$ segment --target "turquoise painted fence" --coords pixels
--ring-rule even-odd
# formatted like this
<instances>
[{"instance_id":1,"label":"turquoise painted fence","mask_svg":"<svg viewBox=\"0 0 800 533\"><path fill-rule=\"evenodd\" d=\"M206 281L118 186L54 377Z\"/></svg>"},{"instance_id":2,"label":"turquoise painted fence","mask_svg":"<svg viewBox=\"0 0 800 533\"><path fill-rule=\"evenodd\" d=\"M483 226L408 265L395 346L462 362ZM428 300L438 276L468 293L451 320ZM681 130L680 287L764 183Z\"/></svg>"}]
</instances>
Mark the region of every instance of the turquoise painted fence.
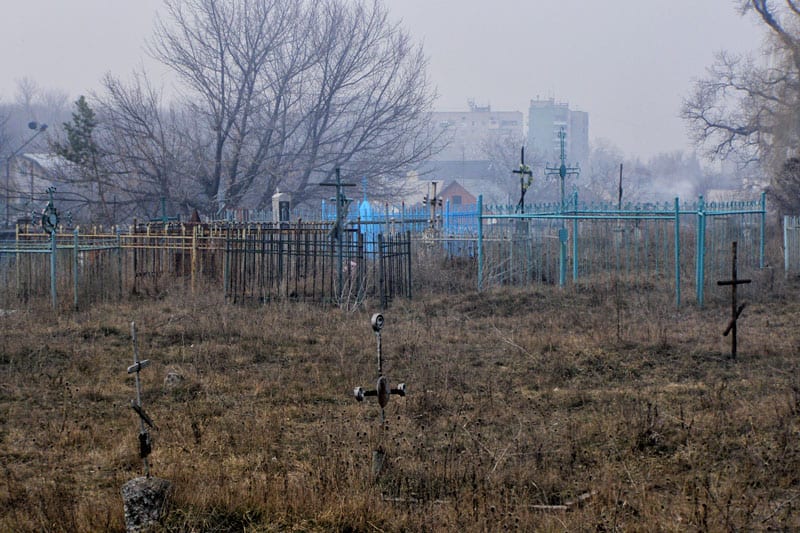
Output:
<instances>
[{"instance_id":1,"label":"turquoise painted fence","mask_svg":"<svg viewBox=\"0 0 800 533\"><path fill-rule=\"evenodd\" d=\"M580 202L575 191L566 202L526 204L522 215L516 205L484 205L481 197L476 205L444 205L433 210L430 206L399 206L365 201L349 204L347 224L368 236L409 232L417 238L440 243L447 255L474 259L478 264L477 287L481 289L495 285L556 284L562 286L584 280L606 280L633 279L669 285L674 289L676 305L680 306L688 287L693 289L693 299L699 307L705 303L707 292L718 293L715 282L730 275L730 251L733 240L738 243L739 269L742 275L764 267L765 196L749 201L707 202L702 198L684 203L677 198L670 202L615 205ZM323 201L316 209L296 207L292 213L293 220L335 222L335 207ZM268 221L271 214L261 213Z\"/></svg>"},{"instance_id":2,"label":"turquoise painted fence","mask_svg":"<svg viewBox=\"0 0 800 533\"><path fill-rule=\"evenodd\" d=\"M514 206L485 206L479 201L480 214L478 288L499 284L556 283L562 286L583 279L603 280L636 279L671 284L674 290L676 305L681 306L683 285L693 285L696 305L703 306L709 288L730 275L730 250L732 241L738 242L739 270L742 275L764 267L765 195L758 200L739 202L705 202L702 196L695 202L682 203L676 198L673 203L625 205L620 209L599 204L580 204L575 193L567 205L545 204L525 206L525 215L514 212Z\"/></svg>"}]
</instances>

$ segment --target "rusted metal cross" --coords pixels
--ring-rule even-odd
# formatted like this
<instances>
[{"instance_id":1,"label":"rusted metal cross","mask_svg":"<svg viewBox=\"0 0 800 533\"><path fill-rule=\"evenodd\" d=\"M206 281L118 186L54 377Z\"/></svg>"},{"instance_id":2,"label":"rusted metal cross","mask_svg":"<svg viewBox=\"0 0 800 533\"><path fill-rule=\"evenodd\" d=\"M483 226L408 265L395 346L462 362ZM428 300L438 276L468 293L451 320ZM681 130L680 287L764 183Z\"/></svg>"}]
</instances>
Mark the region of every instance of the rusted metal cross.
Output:
<instances>
[{"instance_id":1,"label":"rusted metal cross","mask_svg":"<svg viewBox=\"0 0 800 533\"><path fill-rule=\"evenodd\" d=\"M361 387L357 387L353 390L355 398L359 401L363 401L365 397L372 396L376 396L381 409L381 424L385 424L385 413L384 409L388 402L391 395L405 396L405 383L401 383L395 388L391 388L387 377L383 375L381 332L384 322L384 317L380 314L374 314L371 319L372 329L376 333L377 341L378 363L378 378L376 386L374 390L365 390Z\"/></svg>"},{"instance_id":2,"label":"rusted metal cross","mask_svg":"<svg viewBox=\"0 0 800 533\"><path fill-rule=\"evenodd\" d=\"M135 373L136 399L131 401L131 408L136 412L139 417L140 423L139 444L140 452L140 457L143 461L146 476L150 477L149 466L147 458L151 452L152 448L150 436L147 429L148 426L155 429L155 426L152 420L144 411L142 407L141 392L140 371L151 364L149 360L139 361L136 333L135 322L131 322L131 331L134 355L134 364L127 368L127 374Z\"/></svg>"},{"instance_id":3,"label":"rusted metal cross","mask_svg":"<svg viewBox=\"0 0 800 533\"><path fill-rule=\"evenodd\" d=\"M730 280L718 281L716 285L723 286L731 286L731 317L722 336L726 336L731 332L731 358L735 359L737 352L737 323L738 319L745 307L746 303L737 306L737 286L741 284L747 284L751 283L751 279L737 279L737 241L732 241L732 274Z\"/></svg>"}]
</instances>

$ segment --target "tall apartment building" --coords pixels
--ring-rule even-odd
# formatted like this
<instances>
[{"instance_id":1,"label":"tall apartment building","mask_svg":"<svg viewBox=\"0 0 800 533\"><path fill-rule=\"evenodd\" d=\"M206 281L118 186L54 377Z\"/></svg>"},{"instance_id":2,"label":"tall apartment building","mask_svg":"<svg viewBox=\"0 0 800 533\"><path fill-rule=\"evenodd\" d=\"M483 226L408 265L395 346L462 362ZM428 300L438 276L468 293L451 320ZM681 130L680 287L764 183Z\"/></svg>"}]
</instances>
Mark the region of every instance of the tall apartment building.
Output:
<instances>
[{"instance_id":1,"label":"tall apartment building","mask_svg":"<svg viewBox=\"0 0 800 533\"><path fill-rule=\"evenodd\" d=\"M417 174L422 177L416 180L419 184L410 186L417 192L415 198L421 198L430 181L439 181L441 191L449 190L448 187L460 186L473 197L483 195L486 203L505 203L509 201L509 190L513 185L511 169L497 163L498 153L503 153L501 147L511 144L516 147L522 143L524 132L524 117L521 111L493 111L490 106L480 106L469 100L468 108L462 111L434 112L430 116L434 127L440 130L447 145L444 149L419 168Z\"/></svg>"},{"instance_id":2,"label":"tall apartment building","mask_svg":"<svg viewBox=\"0 0 800 533\"><path fill-rule=\"evenodd\" d=\"M558 102L551 98L544 100L537 99L531 100L529 110L527 144L528 148L540 154L552 164L558 163L560 155L560 142L559 133L562 128L566 131L565 151L568 163L579 163L582 167L587 164L589 156L589 117L587 112L570 110L567 102Z\"/></svg>"},{"instance_id":3,"label":"tall apartment building","mask_svg":"<svg viewBox=\"0 0 800 533\"><path fill-rule=\"evenodd\" d=\"M468 110L455 112L433 112L432 116L435 126L442 129L446 139L449 145L433 159L440 161L484 161L490 159L488 150L492 142L507 139L518 140L523 133L524 125L523 113L516 111L492 111L490 106L479 106L470 100Z\"/></svg>"}]
</instances>

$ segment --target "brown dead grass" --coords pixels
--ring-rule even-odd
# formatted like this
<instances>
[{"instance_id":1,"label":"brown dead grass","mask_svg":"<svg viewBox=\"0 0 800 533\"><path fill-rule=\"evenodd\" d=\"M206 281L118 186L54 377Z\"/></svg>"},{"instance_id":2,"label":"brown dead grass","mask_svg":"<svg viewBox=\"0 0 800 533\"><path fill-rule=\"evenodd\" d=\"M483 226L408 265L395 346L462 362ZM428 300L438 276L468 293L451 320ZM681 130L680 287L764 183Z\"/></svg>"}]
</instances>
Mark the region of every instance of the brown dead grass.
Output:
<instances>
[{"instance_id":1,"label":"brown dead grass","mask_svg":"<svg viewBox=\"0 0 800 533\"><path fill-rule=\"evenodd\" d=\"M28 310L0 317L0 531L120 531L124 529L120 487L141 472L135 415L127 405L134 396L133 379L124 371L132 361L129 321L136 321L141 357L154 361L143 373L145 407L157 424L151 461L153 474L173 481L175 489L164 531L496 531L504 529L556 531L797 529L800 525L800 396L797 286L790 284L747 308L740 329L738 361L727 359L728 341L720 336L729 308L716 301L703 310L675 309L670 296L651 288L625 287L623 299L586 283L576 288L497 289L481 294L416 294L414 301L396 301L386 313L383 343L389 379L408 383L408 397L391 399L384 428L375 402L357 403L350 394L354 385L372 386L376 376L375 338L368 324L373 305L349 313L333 307L286 303L254 308L226 305L214 294L111 305L53 318L47 311ZM380 446L387 452L387 467L376 481L371 477L371 452ZM183 375L181 385L169 390L162 384L167 371ZM568 504L568 510L541 508Z\"/></svg>"}]
</instances>

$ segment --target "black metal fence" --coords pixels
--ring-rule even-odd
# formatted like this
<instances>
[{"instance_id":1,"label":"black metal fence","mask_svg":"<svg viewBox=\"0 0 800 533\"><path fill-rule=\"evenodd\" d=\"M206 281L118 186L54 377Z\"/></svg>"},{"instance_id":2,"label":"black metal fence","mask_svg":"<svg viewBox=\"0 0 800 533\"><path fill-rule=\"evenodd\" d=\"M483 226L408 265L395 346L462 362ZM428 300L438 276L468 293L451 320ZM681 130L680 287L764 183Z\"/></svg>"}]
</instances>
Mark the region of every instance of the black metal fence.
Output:
<instances>
[{"instance_id":1,"label":"black metal fence","mask_svg":"<svg viewBox=\"0 0 800 533\"><path fill-rule=\"evenodd\" d=\"M225 261L223 272L225 297L235 302L265 302L277 299L335 302L342 305L357 305L368 297L379 298L384 308L396 295L411 296L411 274L410 233L384 237L381 233L375 240L367 240L363 233L350 230L344 232L341 243L331 238L327 232L316 230L304 231L277 229L268 229L247 235L227 237L225 243Z\"/></svg>"},{"instance_id":2,"label":"black metal fence","mask_svg":"<svg viewBox=\"0 0 800 533\"><path fill-rule=\"evenodd\" d=\"M380 234L371 239L353 229L344 232L341 244L330 237L330 228L317 224L295 224L283 227L271 225L216 226L167 224L131 229L125 232L95 230L83 233L78 231L57 233L55 241L40 231L18 231L14 241L7 240L0 245L0 308L13 308L18 304L50 297L54 306L79 308L98 301L118 301L129 295L154 296L171 290L222 290L228 301L264 303L282 299L331 303L350 306L358 305L367 298L377 298L383 308L396 296L411 297L411 237L409 232L388 236Z\"/></svg>"}]
</instances>

